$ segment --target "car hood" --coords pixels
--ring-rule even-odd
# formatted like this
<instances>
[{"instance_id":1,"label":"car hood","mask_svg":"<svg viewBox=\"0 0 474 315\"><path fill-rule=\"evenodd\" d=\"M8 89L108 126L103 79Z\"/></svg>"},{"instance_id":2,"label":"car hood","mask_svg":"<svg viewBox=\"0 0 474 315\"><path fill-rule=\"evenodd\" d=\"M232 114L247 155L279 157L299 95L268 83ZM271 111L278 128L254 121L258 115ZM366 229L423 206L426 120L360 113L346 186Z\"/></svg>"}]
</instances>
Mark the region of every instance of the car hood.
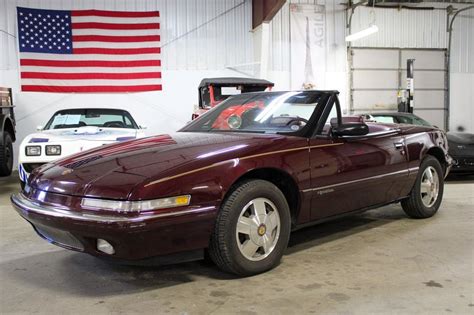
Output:
<instances>
[{"instance_id":1,"label":"car hood","mask_svg":"<svg viewBox=\"0 0 474 315\"><path fill-rule=\"evenodd\" d=\"M123 138L137 137L138 129L118 128L108 128L89 126L84 127L48 130L43 131L31 134L23 141L27 143L52 142L56 143L81 140L92 141L119 141Z\"/></svg>"},{"instance_id":2,"label":"car hood","mask_svg":"<svg viewBox=\"0 0 474 315\"><path fill-rule=\"evenodd\" d=\"M80 153L43 166L35 169L29 179L29 184L32 188L61 194L123 200L128 199L133 189L144 182L171 176L218 162L235 158L273 148L280 142L284 142L288 137L279 135L232 133L209 133L179 132L172 135L163 135L150 137L108 145Z\"/></svg>"},{"instance_id":3,"label":"car hood","mask_svg":"<svg viewBox=\"0 0 474 315\"><path fill-rule=\"evenodd\" d=\"M458 143L456 144L473 145L474 143L474 134L468 133L458 133L448 132L447 135L448 141L451 142Z\"/></svg>"}]
</instances>

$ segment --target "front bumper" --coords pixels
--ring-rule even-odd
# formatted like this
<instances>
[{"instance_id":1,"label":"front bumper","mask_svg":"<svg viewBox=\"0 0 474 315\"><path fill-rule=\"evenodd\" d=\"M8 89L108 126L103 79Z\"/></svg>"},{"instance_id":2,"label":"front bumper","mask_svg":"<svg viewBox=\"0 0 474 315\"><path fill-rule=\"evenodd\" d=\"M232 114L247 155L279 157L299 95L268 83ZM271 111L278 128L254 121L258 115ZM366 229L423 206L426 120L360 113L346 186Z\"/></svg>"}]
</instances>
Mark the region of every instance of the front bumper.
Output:
<instances>
[{"instance_id":1,"label":"front bumper","mask_svg":"<svg viewBox=\"0 0 474 315\"><path fill-rule=\"evenodd\" d=\"M171 212L158 212L129 215L93 213L80 212L60 207L42 204L19 193L11 196L11 201L16 211L26 220L30 223L38 234L49 242L61 247L94 255L122 260L132 261L206 248L214 225L217 210L215 206L181 208ZM112 255L105 254L97 249L97 239L107 240L114 248L116 252Z\"/></svg>"},{"instance_id":2,"label":"front bumper","mask_svg":"<svg viewBox=\"0 0 474 315\"><path fill-rule=\"evenodd\" d=\"M472 156L453 156L453 165L451 169L451 173L459 173L474 174L474 157Z\"/></svg>"}]
</instances>

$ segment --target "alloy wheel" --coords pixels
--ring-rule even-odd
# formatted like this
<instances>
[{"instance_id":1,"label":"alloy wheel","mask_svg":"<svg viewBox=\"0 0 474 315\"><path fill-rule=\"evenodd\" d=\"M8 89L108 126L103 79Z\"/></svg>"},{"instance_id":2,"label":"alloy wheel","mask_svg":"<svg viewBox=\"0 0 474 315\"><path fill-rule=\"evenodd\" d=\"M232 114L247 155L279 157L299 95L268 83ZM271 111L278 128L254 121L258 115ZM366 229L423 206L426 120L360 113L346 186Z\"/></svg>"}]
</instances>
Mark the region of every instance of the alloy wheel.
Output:
<instances>
[{"instance_id":1,"label":"alloy wheel","mask_svg":"<svg viewBox=\"0 0 474 315\"><path fill-rule=\"evenodd\" d=\"M247 203L242 210L238 219L236 229L236 238L238 248L243 256L247 259L253 261L263 260L271 254L275 247L279 238L281 225L279 212L275 205L269 200L265 198L256 198Z\"/></svg>"},{"instance_id":2,"label":"alloy wheel","mask_svg":"<svg viewBox=\"0 0 474 315\"><path fill-rule=\"evenodd\" d=\"M437 200L439 192L439 177L437 172L435 168L429 165L424 171L421 179L420 188L420 193L422 202L424 206L429 208L434 205Z\"/></svg>"}]
</instances>

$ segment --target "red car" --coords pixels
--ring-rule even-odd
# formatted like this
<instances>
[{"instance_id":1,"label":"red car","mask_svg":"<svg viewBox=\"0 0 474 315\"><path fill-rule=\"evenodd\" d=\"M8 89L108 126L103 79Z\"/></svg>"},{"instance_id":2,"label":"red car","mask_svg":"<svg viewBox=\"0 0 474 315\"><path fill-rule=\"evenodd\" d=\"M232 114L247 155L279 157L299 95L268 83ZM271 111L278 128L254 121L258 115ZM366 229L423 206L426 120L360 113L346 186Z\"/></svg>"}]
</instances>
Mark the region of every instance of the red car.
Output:
<instances>
[{"instance_id":1,"label":"red car","mask_svg":"<svg viewBox=\"0 0 474 315\"><path fill-rule=\"evenodd\" d=\"M305 226L378 207L390 203L400 202L406 213L412 218L429 218L439 210L443 194L443 181L451 166L445 134L437 128L390 124L366 123L350 119L347 123L342 116L336 91L298 91L294 92L264 92L244 94L230 98L172 135L157 136L109 145L41 166L32 173L24 190L10 198L18 213L30 223L41 237L59 246L105 258L128 261L181 259L188 260L202 257L206 249L215 263L224 270L241 275L257 274L275 267L286 249L291 231ZM228 108L242 107L241 122L215 123Z\"/></svg>"},{"instance_id":2,"label":"red car","mask_svg":"<svg viewBox=\"0 0 474 315\"><path fill-rule=\"evenodd\" d=\"M198 106L192 115L192 120L193 120L219 104L228 98L232 96L232 94L227 94L225 89L235 90L232 93L237 94L253 92L271 91L275 83L266 80L250 78L232 77L220 77L218 78L206 78L201 81L198 88L199 96L199 102Z\"/></svg>"}]
</instances>

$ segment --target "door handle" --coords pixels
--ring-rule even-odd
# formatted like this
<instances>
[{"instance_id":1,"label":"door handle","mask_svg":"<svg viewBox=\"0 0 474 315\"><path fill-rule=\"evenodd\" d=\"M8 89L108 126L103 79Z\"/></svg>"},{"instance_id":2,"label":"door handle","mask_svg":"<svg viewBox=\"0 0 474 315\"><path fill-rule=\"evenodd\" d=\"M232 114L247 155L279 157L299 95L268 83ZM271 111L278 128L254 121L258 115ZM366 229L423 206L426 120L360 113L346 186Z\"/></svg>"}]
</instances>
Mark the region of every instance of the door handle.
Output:
<instances>
[{"instance_id":1,"label":"door handle","mask_svg":"<svg viewBox=\"0 0 474 315\"><path fill-rule=\"evenodd\" d=\"M403 149L404 147L404 142L395 142L394 145L396 149Z\"/></svg>"}]
</instances>

